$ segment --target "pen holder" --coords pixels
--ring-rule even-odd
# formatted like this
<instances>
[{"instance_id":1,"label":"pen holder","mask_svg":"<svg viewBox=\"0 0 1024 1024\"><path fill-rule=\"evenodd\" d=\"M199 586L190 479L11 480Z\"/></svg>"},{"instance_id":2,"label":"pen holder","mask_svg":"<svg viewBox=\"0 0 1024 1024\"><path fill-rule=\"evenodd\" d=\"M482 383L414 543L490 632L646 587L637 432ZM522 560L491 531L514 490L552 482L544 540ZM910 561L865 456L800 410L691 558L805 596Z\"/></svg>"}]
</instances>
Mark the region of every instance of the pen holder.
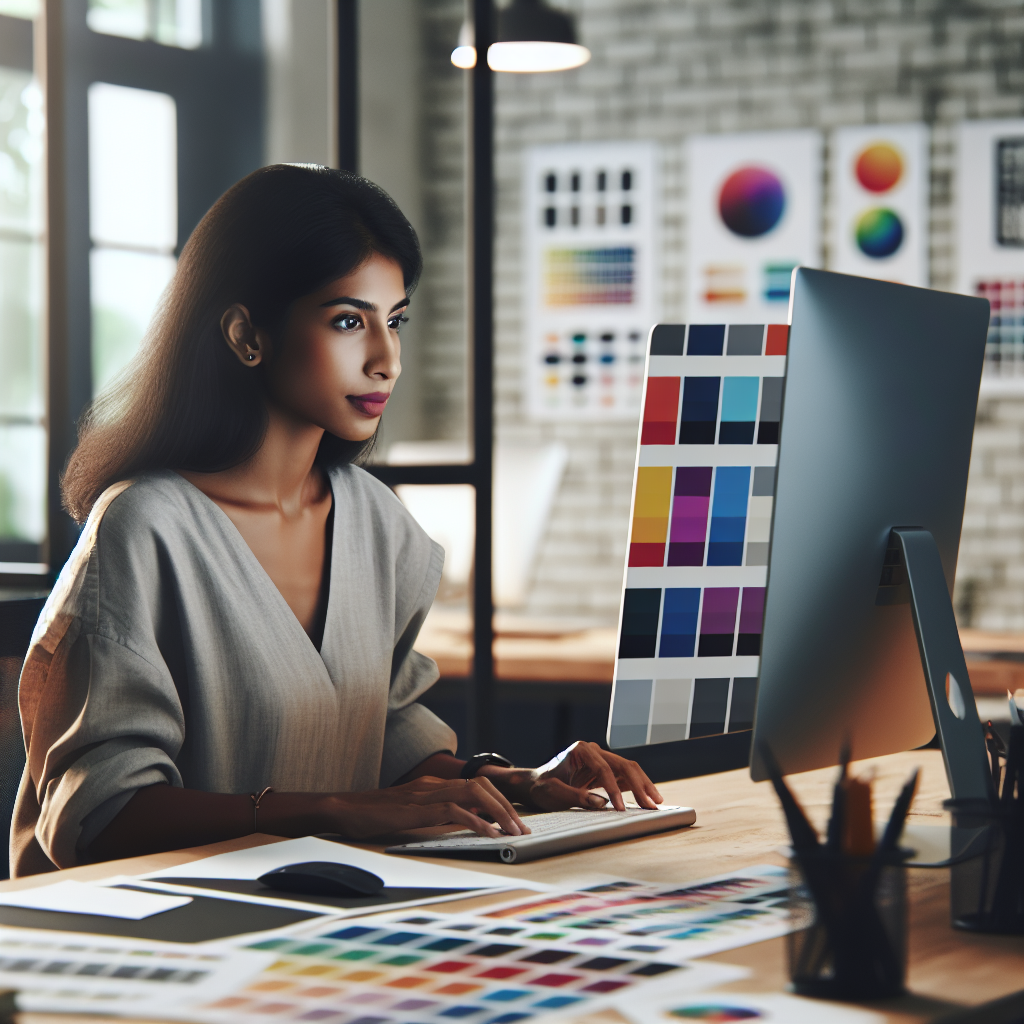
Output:
<instances>
[{"instance_id":1,"label":"pen holder","mask_svg":"<svg viewBox=\"0 0 1024 1024\"><path fill-rule=\"evenodd\" d=\"M1020 800L1005 804L976 800L949 800L943 805L951 811L954 827L961 835L974 836L963 856L953 859L951 870L951 918L953 928L979 932L1006 934L1024 934L1024 816Z\"/></svg>"},{"instance_id":2,"label":"pen holder","mask_svg":"<svg viewBox=\"0 0 1024 1024\"><path fill-rule=\"evenodd\" d=\"M790 919L794 928L787 937L791 990L801 995L829 999L874 999L899 995L904 991L907 951L906 876L901 860L895 858L872 871L868 858L854 858L820 848L802 851L791 867Z\"/></svg>"}]
</instances>

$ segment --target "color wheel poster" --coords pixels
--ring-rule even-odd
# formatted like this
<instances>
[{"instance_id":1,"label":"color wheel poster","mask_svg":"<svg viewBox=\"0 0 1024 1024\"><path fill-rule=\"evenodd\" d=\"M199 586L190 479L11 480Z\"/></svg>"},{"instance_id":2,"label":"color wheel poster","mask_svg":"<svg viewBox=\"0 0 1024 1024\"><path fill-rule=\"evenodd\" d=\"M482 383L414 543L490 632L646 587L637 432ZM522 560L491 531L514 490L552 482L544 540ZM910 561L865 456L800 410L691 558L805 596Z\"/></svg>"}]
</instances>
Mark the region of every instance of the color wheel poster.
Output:
<instances>
[{"instance_id":1,"label":"color wheel poster","mask_svg":"<svg viewBox=\"0 0 1024 1024\"><path fill-rule=\"evenodd\" d=\"M923 124L908 124L893 126L861 126L838 129L833 136L835 205L832 270L922 287L928 286L927 214L928 132Z\"/></svg>"},{"instance_id":2,"label":"color wheel poster","mask_svg":"<svg viewBox=\"0 0 1024 1024\"><path fill-rule=\"evenodd\" d=\"M687 293L689 320L695 323L786 323L791 274L797 265L820 266L820 190L822 141L819 132L809 130L692 137L689 141L689 244Z\"/></svg>"}]
</instances>

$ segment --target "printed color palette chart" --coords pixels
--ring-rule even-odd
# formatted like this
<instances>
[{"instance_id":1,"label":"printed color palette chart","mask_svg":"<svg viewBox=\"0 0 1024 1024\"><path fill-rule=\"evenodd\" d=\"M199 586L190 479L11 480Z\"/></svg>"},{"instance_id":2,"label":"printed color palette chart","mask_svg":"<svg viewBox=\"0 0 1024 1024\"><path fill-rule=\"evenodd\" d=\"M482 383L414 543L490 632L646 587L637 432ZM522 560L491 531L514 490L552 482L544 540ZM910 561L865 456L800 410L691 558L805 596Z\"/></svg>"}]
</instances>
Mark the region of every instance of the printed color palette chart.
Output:
<instances>
[{"instance_id":1,"label":"printed color palette chart","mask_svg":"<svg viewBox=\"0 0 1024 1024\"><path fill-rule=\"evenodd\" d=\"M530 417L541 420L636 419L642 392L646 334L657 316L658 249L655 238L657 191L657 152L653 142L572 143L534 147L527 151L524 174L524 251L525 391Z\"/></svg>"},{"instance_id":2,"label":"printed color palette chart","mask_svg":"<svg viewBox=\"0 0 1024 1024\"><path fill-rule=\"evenodd\" d=\"M512 1024L551 1013L580 1009L655 980L671 978L677 988L695 988L688 978L704 978L700 985L717 982L702 966L683 963L669 944L631 940L613 957L576 934L562 940L549 929L485 918L408 911L323 926L300 937L292 935L264 939L247 948L276 953L276 960L264 973L232 994L194 1008L194 1019L217 1022L280 1020L348 1024ZM666 951L667 957L651 955L651 949Z\"/></svg>"},{"instance_id":3,"label":"printed color palette chart","mask_svg":"<svg viewBox=\"0 0 1024 1024\"><path fill-rule=\"evenodd\" d=\"M787 869L771 865L759 865L743 870L698 881L684 886L617 879L580 889L529 897L488 911L486 916L544 926L550 935L584 936L571 940L616 956L641 950L663 958L696 958L785 934L789 929L786 901L788 882Z\"/></svg>"},{"instance_id":4,"label":"printed color palette chart","mask_svg":"<svg viewBox=\"0 0 1024 1024\"><path fill-rule=\"evenodd\" d=\"M637 455L627 560L608 741L613 748L681 740L751 728L756 690L788 334L786 324L659 324L651 332Z\"/></svg>"}]
</instances>

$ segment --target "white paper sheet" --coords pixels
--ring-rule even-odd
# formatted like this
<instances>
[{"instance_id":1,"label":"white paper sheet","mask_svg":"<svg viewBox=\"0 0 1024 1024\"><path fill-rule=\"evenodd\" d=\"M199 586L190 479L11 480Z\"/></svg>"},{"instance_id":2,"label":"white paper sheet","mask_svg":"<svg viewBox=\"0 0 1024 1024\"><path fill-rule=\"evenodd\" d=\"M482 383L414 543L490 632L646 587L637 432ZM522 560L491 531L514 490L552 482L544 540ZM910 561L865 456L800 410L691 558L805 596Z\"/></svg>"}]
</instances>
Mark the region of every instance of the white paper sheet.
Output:
<instances>
[{"instance_id":1,"label":"white paper sheet","mask_svg":"<svg viewBox=\"0 0 1024 1024\"><path fill-rule=\"evenodd\" d=\"M140 920L192 903L192 897L181 895L160 895L73 881L65 881L47 885L0 894L0 905L38 910L95 915L133 920ZM119 879L119 883L131 880Z\"/></svg>"},{"instance_id":2,"label":"white paper sheet","mask_svg":"<svg viewBox=\"0 0 1024 1024\"><path fill-rule=\"evenodd\" d=\"M382 878L386 887L444 888L455 889L521 888L536 891L549 891L552 887L542 883L470 869L434 865L411 857L392 856L312 837L306 837L219 855L158 871L139 877L156 880L169 877L254 880L269 871L291 864L314 861L327 861L355 866L372 872Z\"/></svg>"}]
</instances>

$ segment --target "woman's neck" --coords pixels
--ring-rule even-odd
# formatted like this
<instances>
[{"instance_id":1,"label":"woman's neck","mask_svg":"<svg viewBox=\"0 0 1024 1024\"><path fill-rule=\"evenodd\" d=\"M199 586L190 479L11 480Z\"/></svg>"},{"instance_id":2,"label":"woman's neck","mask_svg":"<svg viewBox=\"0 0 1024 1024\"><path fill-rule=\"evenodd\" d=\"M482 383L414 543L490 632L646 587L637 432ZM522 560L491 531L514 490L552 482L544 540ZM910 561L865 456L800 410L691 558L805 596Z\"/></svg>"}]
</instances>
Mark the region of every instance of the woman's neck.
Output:
<instances>
[{"instance_id":1,"label":"woman's neck","mask_svg":"<svg viewBox=\"0 0 1024 1024\"><path fill-rule=\"evenodd\" d=\"M275 509L286 517L298 514L310 505L322 501L326 482L321 473L314 470L314 461L324 430L307 422L298 422L273 406L268 407L268 426L260 447L246 462L222 471L210 473L182 471L182 475L217 503L259 509Z\"/></svg>"}]
</instances>

